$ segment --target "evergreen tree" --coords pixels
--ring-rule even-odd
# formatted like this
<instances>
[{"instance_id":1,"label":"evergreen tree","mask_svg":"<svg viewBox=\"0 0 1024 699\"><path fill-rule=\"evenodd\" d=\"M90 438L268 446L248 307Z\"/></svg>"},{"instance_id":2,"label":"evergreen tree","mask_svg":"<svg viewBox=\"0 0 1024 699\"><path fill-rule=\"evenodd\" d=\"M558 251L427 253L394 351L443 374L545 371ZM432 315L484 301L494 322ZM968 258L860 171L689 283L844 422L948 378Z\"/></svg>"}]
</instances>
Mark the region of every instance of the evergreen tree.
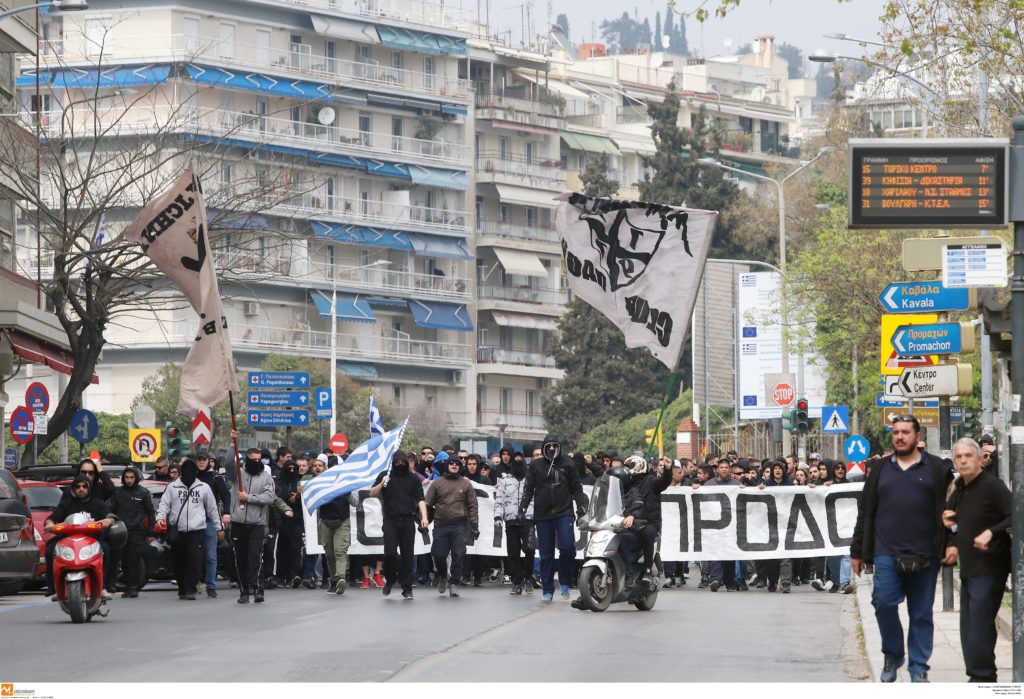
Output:
<instances>
[{"instance_id":1,"label":"evergreen tree","mask_svg":"<svg viewBox=\"0 0 1024 699\"><path fill-rule=\"evenodd\" d=\"M655 51L663 51L665 48L662 41L662 27L660 11L656 11L656 15L653 41Z\"/></svg>"},{"instance_id":2,"label":"evergreen tree","mask_svg":"<svg viewBox=\"0 0 1024 699\"><path fill-rule=\"evenodd\" d=\"M608 178L607 174L610 168L610 160L607 153L588 156L581 178L583 186L583 194L594 197L612 197L617 194L619 186L618 181Z\"/></svg>"},{"instance_id":3,"label":"evergreen tree","mask_svg":"<svg viewBox=\"0 0 1024 699\"><path fill-rule=\"evenodd\" d=\"M680 55L688 55L688 45L686 33L685 18L680 15L678 23L678 28L673 32L665 31L670 37L669 50L673 53ZM672 12L671 7L668 11L668 15L671 16Z\"/></svg>"},{"instance_id":4,"label":"evergreen tree","mask_svg":"<svg viewBox=\"0 0 1024 699\"><path fill-rule=\"evenodd\" d=\"M559 26L566 37L569 37L569 33L570 29L569 21L566 14L562 13L557 16L555 24Z\"/></svg>"},{"instance_id":5,"label":"evergreen tree","mask_svg":"<svg viewBox=\"0 0 1024 699\"><path fill-rule=\"evenodd\" d=\"M675 32L674 25L674 13L671 8L667 8L663 28L662 34L669 37L669 44L663 47L665 51L673 51L672 42L672 38Z\"/></svg>"}]
</instances>

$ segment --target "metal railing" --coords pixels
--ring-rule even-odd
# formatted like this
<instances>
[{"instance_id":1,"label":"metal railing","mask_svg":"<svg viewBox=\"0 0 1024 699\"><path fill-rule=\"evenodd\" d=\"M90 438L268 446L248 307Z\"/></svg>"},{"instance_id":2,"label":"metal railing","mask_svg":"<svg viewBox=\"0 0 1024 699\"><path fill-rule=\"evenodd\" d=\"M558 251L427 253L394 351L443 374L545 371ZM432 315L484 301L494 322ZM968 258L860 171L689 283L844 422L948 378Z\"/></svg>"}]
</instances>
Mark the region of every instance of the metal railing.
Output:
<instances>
[{"instance_id":1,"label":"metal railing","mask_svg":"<svg viewBox=\"0 0 1024 699\"><path fill-rule=\"evenodd\" d=\"M621 124L632 123L651 123L651 119L648 113L648 109L646 105L624 105L616 107L616 121Z\"/></svg>"},{"instance_id":2,"label":"metal railing","mask_svg":"<svg viewBox=\"0 0 1024 699\"><path fill-rule=\"evenodd\" d=\"M477 235L494 235L499 237L555 243L559 242L554 227L536 225L532 226L514 224L489 220L477 220Z\"/></svg>"},{"instance_id":3,"label":"metal railing","mask_svg":"<svg viewBox=\"0 0 1024 699\"><path fill-rule=\"evenodd\" d=\"M499 92L483 93L476 93L475 100L476 109L475 114L477 119L497 119L552 129L560 129L565 119L557 114L554 107L539 101L533 101L519 97L509 96Z\"/></svg>"},{"instance_id":4,"label":"metal railing","mask_svg":"<svg viewBox=\"0 0 1024 699\"><path fill-rule=\"evenodd\" d=\"M565 168L559 160L546 160L534 159L528 162L524 158L507 154L503 156L499 151L479 151L476 157L476 167L478 178L488 173L499 173L517 178L540 179L555 181L564 187L565 177Z\"/></svg>"},{"instance_id":5,"label":"metal railing","mask_svg":"<svg viewBox=\"0 0 1024 699\"><path fill-rule=\"evenodd\" d=\"M554 358L538 351L500 346L478 346L476 355L478 363L497 364L511 364L525 366L555 368L555 362Z\"/></svg>"},{"instance_id":6,"label":"metal railing","mask_svg":"<svg viewBox=\"0 0 1024 699\"><path fill-rule=\"evenodd\" d=\"M390 91L452 97L465 101L472 97L472 85L470 81L435 73L383 66L374 60L354 61L312 52L312 45L291 43L287 48L249 44L235 41L226 42L214 37L179 34L123 35L114 32L102 51L81 32L71 30L59 44L61 53L53 51L41 55L45 64L55 56L63 63L89 62L93 64L101 58L106 63L142 60L147 62L176 61L210 62L260 70L283 71L348 87L357 86L383 87Z\"/></svg>"},{"instance_id":7,"label":"metal railing","mask_svg":"<svg viewBox=\"0 0 1024 699\"><path fill-rule=\"evenodd\" d=\"M504 411L496 409L479 409L477 413L479 426L493 426L496 430L499 423L507 424L507 429L545 430L545 423L542 413L530 413L523 411Z\"/></svg>"},{"instance_id":8,"label":"metal railing","mask_svg":"<svg viewBox=\"0 0 1024 699\"><path fill-rule=\"evenodd\" d=\"M469 9L449 6L442 2L427 2L423 0L278 0L280 4L323 10L333 13L349 14L367 18L389 18L417 24L426 27L432 26L459 29L469 26L471 18Z\"/></svg>"},{"instance_id":9,"label":"metal railing","mask_svg":"<svg viewBox=\"0 0 1024 699\"><path fill-rule=\"evenodd\" d=\"M568 303L568 291L561 289L504 286L498 285L478 285L477 290L479 299L499 300L535 304L564 306Z\"/></svg>"},{"instance_id":10,"label":"metal railing","mask_svg":"<svg viewBox=\"0 0 1024 699\"><path fill-rule=\"evenodd\" d=\"M337 269L337 280L339 288L356 288L377 291L389 291L418 296L442 297L467 302L472 300L469 281L461 278L394 270L383 267L346 268L339 265ZM310 262L309 267L309 274L328 289L331 285L332 266L321 262Z\"/></svg>"}]
</instances>

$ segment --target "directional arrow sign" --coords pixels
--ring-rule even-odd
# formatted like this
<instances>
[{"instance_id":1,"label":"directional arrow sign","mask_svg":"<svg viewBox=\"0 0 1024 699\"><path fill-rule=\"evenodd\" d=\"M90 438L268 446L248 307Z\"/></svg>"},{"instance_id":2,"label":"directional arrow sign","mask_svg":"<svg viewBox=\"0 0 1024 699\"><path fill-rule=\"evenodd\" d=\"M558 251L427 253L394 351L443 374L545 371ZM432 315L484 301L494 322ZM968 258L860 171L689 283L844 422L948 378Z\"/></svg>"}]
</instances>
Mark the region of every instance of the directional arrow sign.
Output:
<instances>
[{"instance_id":1,"label":"directional arrow sign","mask_svg":"<svg viewBox=\"0 0 1024 699\"><path fill-rule=\"evenodd\" d=\"M926 408L915 406L913 413L922 427L939 427L939 408ZM907 414L906 409L895 409L889 408L881 411L881 415L882 423L886 429L891 429L893 420L897 417Z\"/></svg>"},{"instance_id":2,"label":"directional arrow sign","mask_svg":"<svg viewBox=\"0 0 1024 699\"><path fill-rule=\"evenodd\" d=\"M85 409L78 409L72 419L68 429L69 434L77 441L83 444L93 441L98 434L98 421L94 413Z\"/></svg>"},{"instance_id":3,"label":"directional arrow sign","mask_svg":"<svg viewBox=\"0 0 1024 699\"><path fill-rule=\"evenodd\" d=\"M276 388L280 389L289 388L309 388L309 376L308 372L250 372L248 375L248 384L250 388Z\"/></svg>"},{"instance_id":4,"label":"directional arrow sign","mask_svg":"<svg viewBox=\"0 0 1024 699\"><path fill-rule=\"evenodd\" d=\"M976 295L972 304L972 295L967 288L947 288L939 281L930 281L926 282L899 282L889 284L878 298L886 312L897 313L939 312L968 310L976 306Z\"/></svg>"},{"instance_id":5,"label":"directional arrow sign","mask_svg":"<svg viewBox=\"0 0 1024 699\"><path fill-rule=\"evenodd\" d=\"M898 327L892 337L892 345L899 356L906 356L945 354L953 354L972 351L974 347L974 328L968 323L937 323L924 325L904 325Z\"/></svg>"},{"instance_id":6,"label":"directional arrow sign","mask_svg":"<svg viewBox=\"0 0 1024 699\"><path fill-rule=\"evenodd\" d=\"M898 379L900 388L903 394L908 397L922 397L964 395L970 395L973 391L972 368L970 364L954 364L920 368L911 368L905 369Z\"/></svg>"},{"instance_id":7,"label":"directional arrow sign","mask_svg":"<svg viewBox=\"0 0 1024 699\"><path fill-rule=\"evenodd\" d=\"M308 407L309 401L309 394L304 391L273 391L251 391L248 395L248 404L250 408L259 409L273 408Z\"/></svg>"},{"instance_id":8,"label":"directional arrow sign","mask_svg":"<svg viewBox=\"0 0 1024 699\"><path fill-rule=\"evenodd\" d=\"M296 411L284 410L250 410L248 412L248 424L255 426L307 426L309 419L308 411L303 410Z\"/></svg>"},{"instance_id":9,"label":"directional arrow sign","mask_svg":"<svg viewBox=\"0 0 1024 699\"><path fill-rule=\"evenodd\" d=\"M887 397L881 393L877 393L875 403L876 407L883 408L894 408L906 411L905 410L910 399L902 396L902 394L898 397ZM915 410L918 406L923 407L938 407L938 399L918 399L914 400ZM898 381L900 377L896 376L888 377Z\"/></svg>"}]
</instances>

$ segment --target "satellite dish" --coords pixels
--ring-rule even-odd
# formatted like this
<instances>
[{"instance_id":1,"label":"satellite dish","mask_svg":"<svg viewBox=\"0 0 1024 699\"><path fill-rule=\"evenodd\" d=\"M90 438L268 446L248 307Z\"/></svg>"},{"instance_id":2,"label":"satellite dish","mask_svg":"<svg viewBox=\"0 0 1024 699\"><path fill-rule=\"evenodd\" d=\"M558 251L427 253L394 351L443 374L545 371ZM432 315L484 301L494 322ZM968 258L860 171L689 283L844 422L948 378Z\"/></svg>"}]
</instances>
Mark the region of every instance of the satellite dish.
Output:
<instances>
[{"instance_id":1,"label":"satellite dish","mask_svg":"<svg viewBox=\"0 0 1024 699\"><path fill-rule=\"evenodd\" d=\"M317 114L317 119L320 124L325 126L330 125L334 122L336 115L335 110L331 107L322 107Z\"/></svg>"},{"instance_id":2,"label":"satellite dish","mask_svg":"<svg viewBox=\"0 0 1024 699\"><path fill-rule=\"evenodd\" d=\"M726 51L730 51L733 44L733 42L731 38L727 38L723 41L723 45Z\"/></svg>"}]
</instances>

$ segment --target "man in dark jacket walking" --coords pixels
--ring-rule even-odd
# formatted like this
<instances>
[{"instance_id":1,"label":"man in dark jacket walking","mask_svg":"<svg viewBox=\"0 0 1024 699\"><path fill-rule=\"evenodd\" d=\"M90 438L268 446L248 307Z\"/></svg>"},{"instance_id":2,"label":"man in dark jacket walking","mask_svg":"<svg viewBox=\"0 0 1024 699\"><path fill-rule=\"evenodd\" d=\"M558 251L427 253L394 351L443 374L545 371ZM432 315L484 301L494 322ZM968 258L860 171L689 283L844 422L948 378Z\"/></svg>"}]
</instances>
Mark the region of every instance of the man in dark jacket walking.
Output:
<instances>
[{"instance_id":1,"label":"man in dark jacket walking","mask_svg":"<svg viewBox=\"0 0 1024 699\"><path fill-rule=\"evenodd\" d=\"M897 416L892 426L893 455L872 470L866 481L851 544L852 571L859 576L868 562L874 565L872 600L881 635L884 664L880 681L895 682L898 668L904 663L905 649L903 631L898 612L899 603L906 598L910 625L906 644L911 682L927 682L928 661L932 653L934 632L932 611L940 560L949 563L955 561L956 549L947 547L948 533L942 522L947 487L952 478L950 463L919 450L920 426L915 416Z\"/></svg>"},{"instance_id":2,"label":"man in dark jacket walking","mask_svg":"<svg viewBox=\"0 0 1024 699\"><path fill-rule=\"evenodd\" d=\"M427 514L421 482L410 469L410 457L399 450L393 457L390 473L381 473L370 490L370 497L381 497L383 518L384 558L383 567L385 582L382 592L384 596L389 596L396 581L400 583L404 600L413 600L412 575L416 527L420 526L425 530L427 526Z\"/></svg>"},{"instance_id":3,"label":"man in dark jacket walking","mask_svg":"<svg viewBox=\"0 0 1024 699\"><path fill-rule=\"evenodd\" d=\"M471 481L460 474L461 464L457 461L442 461L446 469L443 477L432 482L426 494L425 506L434 508L434 525L431 551L437 573L438 590L441 595L447 589L450 597L459 597L455 587L461 579L467 543L466 539L467 533L475 540L479 535L479 526L477 497ZM450 582L449 582L446 559L451 554Z\"/></svg>"},{"instance_id":4,"label":"man in dark jacket walking","mask_svg":"<svg viewBox=\"0 0 1024 699\"><path fill-rule=\"evenodd\" d=\"M111 510L126 526L128 532L126 545L120 550L112 550L112 556L120 559L126 589L122 594L123 598L138 598L138 590L146 581L142 579L142 560L146 550L149 529L155 524L155 509L150 492L139 484L140 478L139 471L132 465L128 465L121 474L122 485L116 488L111 499ZM112 573L116 576L117 564L111 564Z\"/></svg>"},{"instance_id":5,"label":"man in dark jacket walking","mask_svg":"<svg viewBox=\"0 0 1024 699\"><path fill-rule=\"evenodd\" d=\"M557 543L559 555L558 570L561 595L566 600L570 599L569 585L575 566L576 545L573 526L573 501L576 505L576 519L585 515L588 502L583 492L578 470L572 460L564 454L557 439L549 435L542 446L542 459L532 459L528 467L522 499L519 505L519 519L525 519L527 508L532 499L534 503L534 516L540 560L543 600L552 601L554 593L555 549Z\"/></svg>"}]
</instances>

